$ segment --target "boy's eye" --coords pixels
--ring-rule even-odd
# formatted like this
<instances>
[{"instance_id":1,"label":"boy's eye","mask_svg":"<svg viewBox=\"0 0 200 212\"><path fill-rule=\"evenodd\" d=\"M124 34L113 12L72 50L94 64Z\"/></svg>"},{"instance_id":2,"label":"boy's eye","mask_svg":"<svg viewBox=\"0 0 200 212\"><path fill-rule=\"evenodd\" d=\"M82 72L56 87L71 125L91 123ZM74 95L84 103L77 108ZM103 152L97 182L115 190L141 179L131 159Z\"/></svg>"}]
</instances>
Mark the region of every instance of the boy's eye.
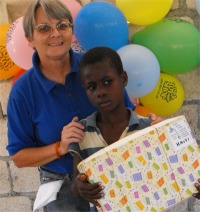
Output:
<instances>
[{"instance_id":1,"label":"boy's eye","mask_svg":"<svg viewBox=\"0 0 200 212\"><path fill-rule=\"evenodd\" d=\"M94 85L90 85L90 87L89 85L87 89L92 91L93 90L97 89L96 88L96 86Z\"/></svg>"},{"instance_id":2,"label":"boy's eye","mask_svg":"<svg viewBox=\"0 0 200 212\"><path fill-rule=\"evenodd\" d=\"M111 84L111 80L105 80L104 83L105 86L109 86L107 85Z\"/></svg>"}]
</instances>

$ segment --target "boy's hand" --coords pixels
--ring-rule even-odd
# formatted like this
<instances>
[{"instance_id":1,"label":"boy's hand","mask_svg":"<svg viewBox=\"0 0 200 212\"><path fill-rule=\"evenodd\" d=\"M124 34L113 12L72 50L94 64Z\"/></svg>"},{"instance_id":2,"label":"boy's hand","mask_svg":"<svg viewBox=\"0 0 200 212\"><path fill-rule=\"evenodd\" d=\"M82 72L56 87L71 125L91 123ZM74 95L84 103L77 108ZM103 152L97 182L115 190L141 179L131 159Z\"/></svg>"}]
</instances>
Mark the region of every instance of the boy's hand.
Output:
<instances>
[{"instance_id":1,"label":"boy's hand","mask_svg":"<svg viewBox=\"0 0 200 212\"><path fill-rule=\"evenodd\" d=\"M152 125L156 124L164 120L162 117L160 117L153 113L151 113L147 116L152 120L151 125Z\"/></svg>"},{"instance_id":2,"label":"boy's hand","mask_svg":"<svg viewBox=\"0 0 200 212\"><path fill-rule=\"evenodd\" d=\"M194 184L194 185L196 188L198 192L196 193L191 194L194 195L192 196L200 200L200 177L197 182L197 183Z\"/></svg>"},{"instance_id":3,"label":"boy's hand","mask_svg":"<svg viewBox=\"0 0 200 212\"><path fill-rule=\"evenodd\" d=\"M104 193L102 191L104 188L105 187L100 184L102 183L96 183L92 184L88 183L86 174L80 173L76 178L74 183L76 184L76 187L78 191L80 196L83 198L84 198L96 206L96 207L101 208L100 204L96 200L104 196Z\"/></svg>"}]
</instances>

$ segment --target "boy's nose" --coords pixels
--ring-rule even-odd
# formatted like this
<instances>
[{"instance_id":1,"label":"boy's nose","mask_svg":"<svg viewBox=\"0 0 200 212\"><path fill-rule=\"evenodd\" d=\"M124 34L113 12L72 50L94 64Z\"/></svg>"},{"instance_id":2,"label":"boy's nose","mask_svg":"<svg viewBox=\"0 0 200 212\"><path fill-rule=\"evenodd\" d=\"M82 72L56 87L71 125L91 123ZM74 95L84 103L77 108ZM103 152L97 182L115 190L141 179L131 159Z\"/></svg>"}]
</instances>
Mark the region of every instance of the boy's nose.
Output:
<instances>
[{"instance_id":1,"label":"boy's nose","mask_svg":"<svg viewBox=\"0 0 200 212\"><path fill-rule=\"evenodd\" d=\"M106 94L106 90L103 86L99 86L97 89L97 93L99 97L102 96L104 96Z\"/></svg>"}]
</instances>

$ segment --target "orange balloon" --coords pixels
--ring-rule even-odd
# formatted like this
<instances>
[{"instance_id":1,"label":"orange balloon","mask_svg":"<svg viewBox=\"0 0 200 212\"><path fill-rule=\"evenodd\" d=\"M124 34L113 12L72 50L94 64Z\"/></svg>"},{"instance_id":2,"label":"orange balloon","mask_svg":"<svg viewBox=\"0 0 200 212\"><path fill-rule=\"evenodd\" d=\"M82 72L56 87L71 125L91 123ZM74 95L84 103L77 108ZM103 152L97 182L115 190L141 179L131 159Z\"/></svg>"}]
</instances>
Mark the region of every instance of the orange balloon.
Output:
<instances>
[{"instance_id":1,"label":"orange balloon","mask_svg":"<svg viewBox=\"0 0 200 212\"><path fill-rule=\"evenodd\" d=\"M137 105L134 111L135 112L139 115L144 117L148 117L149 114L154 112L151 111L151 110L143 106L139 105Z\"/></svg>"},{"instance_id":2,"label":"orange balloon","mask_svg":"<svg viewBox=\"0 0 200 212\"><path fill-rule=\"evenodd\" d=\"M8 79L9 78L15 75L21 68L14 63L9 56L6 49L6 35L9 28L10 28L10 24L0 24L0 80Z\"/></svg>"},{"instance_id":3,"label":"orange balloon","mask_svg":"<svg viewBox=\"0 0 200 212\"><path fill-rule=\"evenodd\" d=\"M12 82L12 86L18 78L27 71L23 69L22 69L18 71L13 78Z\"/></svg>"}]
</instances>

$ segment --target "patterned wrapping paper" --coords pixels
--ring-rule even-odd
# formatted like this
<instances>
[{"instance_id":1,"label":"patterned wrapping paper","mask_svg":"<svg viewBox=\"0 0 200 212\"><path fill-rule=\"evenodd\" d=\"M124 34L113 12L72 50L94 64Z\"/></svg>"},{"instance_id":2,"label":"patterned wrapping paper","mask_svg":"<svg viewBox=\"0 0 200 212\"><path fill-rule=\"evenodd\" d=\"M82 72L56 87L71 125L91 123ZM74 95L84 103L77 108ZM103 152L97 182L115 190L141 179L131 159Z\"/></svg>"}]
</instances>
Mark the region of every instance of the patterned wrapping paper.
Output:
<instances>
[{"instance_id":1,"label":"patterned wrapping paper","mask_svg":"<svg viewBox=\"0 0 200 212\"><path fill-rule=\"evenodd\" d=\"M178 203L189 196L196 191L194 183L200 176L200 161L198 145L193 137L189 126L184 116L169 119L128 136L101 150L79 163L78 167L79 171L86 174L90 183L101 182L105 187L104 191L105 196L98 200L104 211L146 211L154 212L164 210Z\"/></svg>"}]
</instances>

